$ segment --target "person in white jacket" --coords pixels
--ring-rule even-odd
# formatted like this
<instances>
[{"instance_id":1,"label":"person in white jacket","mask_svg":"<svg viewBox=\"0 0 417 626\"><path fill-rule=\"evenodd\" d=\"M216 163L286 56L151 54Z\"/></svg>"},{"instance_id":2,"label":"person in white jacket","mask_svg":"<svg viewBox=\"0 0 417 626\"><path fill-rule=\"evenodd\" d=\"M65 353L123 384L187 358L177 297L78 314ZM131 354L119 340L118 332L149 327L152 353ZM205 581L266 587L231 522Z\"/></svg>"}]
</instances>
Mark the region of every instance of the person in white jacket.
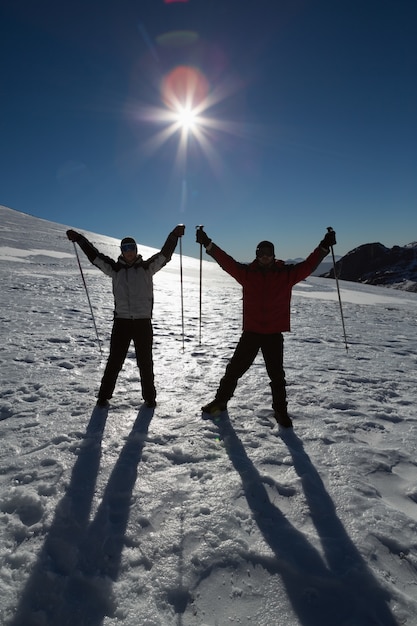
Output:
<instances>
[{"instance_id":1,"label":"person in white jacket","mask_svg":"<svg viewBox=\"0 0 417 626\"><path fill-rule=\"evenodd\" d=\"M130 343L133 339L142 388L142 398L148 407L156 407L156 391L154 381L153 358L152 350L153 342L152 314L153 308L153 275L169 262L175 249L179 237L183 236L185 229L184 225L177 225L169 235L160 252L145 260L138 253L136 241L128 236L121 241L121 254L116 261L98 251L85 236L71 229L67 231L68 239L78 244L91 263L112 279L114 302L114 319L110 343L110 352L98 394L97 406L107 407L112 397L118 376L126 357Z\"/></svg>"}]
</instances>

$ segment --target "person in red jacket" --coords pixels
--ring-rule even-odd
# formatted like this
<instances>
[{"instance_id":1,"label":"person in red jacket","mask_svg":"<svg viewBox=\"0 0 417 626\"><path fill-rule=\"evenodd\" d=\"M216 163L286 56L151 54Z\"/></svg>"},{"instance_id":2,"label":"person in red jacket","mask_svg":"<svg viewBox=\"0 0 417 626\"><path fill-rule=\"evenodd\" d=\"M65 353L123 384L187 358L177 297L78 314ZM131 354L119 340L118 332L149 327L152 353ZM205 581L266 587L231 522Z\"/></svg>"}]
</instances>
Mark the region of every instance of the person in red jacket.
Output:
<instances>
[{"instance_id":1,"label":"person in red jacket","mask_svg":"<svg viewBox=\"0 0 417 626\"><path fill-rule=\"evenodd\" d=\"M290 332L290 300L293 286L310 275L329 252L331 246L336 244L335 234L333 230L329 231L316 249L302 262L290 265L276 259L273 242L261 241L256 248L256 259L249 264L239 263L216 245L200 227L197 231L197 242L204 246L208 254L213 257L222 268L243 286L243 331L234 353L221 380L213 401L202 407L202 411L211 415L216 415L225 410L228 402L233 395L239 380L252 364L261 349L269 377L272 394L272 405L277 423L283 427L292 428L292 421L287 412L286 381L283 365L283 332Z\"/></svg>"}]
</instances>

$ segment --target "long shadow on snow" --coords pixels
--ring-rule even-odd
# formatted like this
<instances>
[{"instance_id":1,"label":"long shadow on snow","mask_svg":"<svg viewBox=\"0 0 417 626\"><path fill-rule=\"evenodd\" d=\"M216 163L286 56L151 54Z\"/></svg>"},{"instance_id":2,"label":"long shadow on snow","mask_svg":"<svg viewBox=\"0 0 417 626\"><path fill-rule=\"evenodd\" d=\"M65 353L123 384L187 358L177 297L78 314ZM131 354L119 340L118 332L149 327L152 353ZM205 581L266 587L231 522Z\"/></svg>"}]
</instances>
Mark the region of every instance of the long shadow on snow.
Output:
<instances>
[{"instance_id":1,"label":"long shadow on snow","mask_svg":"<svg viewBox=\"0 0 417 626\"><path fill-rule=\"evenodd\" d=\"M325 559L309 541L306 535L296 529L270 500L259 472L247 455L244 447L228 418L216 423L231 462L240 475L246 499L264 539L273 552L274 557L266 557L252 553L243 555L255 565L260 565L273 574L279 574L285 586L294 611L303 626L331 626L342 623L354 624L358 626L398 626L388 606L389 594L381 588L352 542L338 517L333 503L320 477L303 448L302 443L291 430L281 436L291 453L296 471L300 477L307 502L325 554Z\"/></svg>"},{"instance_id":2,"label":"long shadow on snow","mask_svg":"<svg viewBox=\"0 0 417 626\"><path fill-rule=\"evenodd\" d=\"M89 522L90 513L101 456L101 440L108 412L94 409L86 433L86 438L73 469L67 492L60 502L40 555L22 595L14 618L9 626L76 626L101 626L105 616L113 614L112 583L118 577L125 534L128 522L132 495L137 476L137 468L141 458L147 432L154 410L143 406L139 411L131 432L120 454L109 479L101 502L93 521Z\"/></svg>"}]
</instances>

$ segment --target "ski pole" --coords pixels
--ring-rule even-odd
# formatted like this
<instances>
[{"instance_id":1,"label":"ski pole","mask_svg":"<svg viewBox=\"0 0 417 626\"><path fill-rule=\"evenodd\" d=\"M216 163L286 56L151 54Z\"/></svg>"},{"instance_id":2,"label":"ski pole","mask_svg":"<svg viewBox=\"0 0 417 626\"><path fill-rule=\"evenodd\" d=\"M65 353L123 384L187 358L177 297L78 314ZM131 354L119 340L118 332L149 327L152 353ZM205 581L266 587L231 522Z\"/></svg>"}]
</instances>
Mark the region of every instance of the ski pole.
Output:
<instances>
[{"instance_id":1,"label":"ski pole","mask_svg":"<svg viewBox=\"0 0 417 626\"><path fill-rule=\"evenodd\" d=\"M181 304L181 310L182 332L182 351L184 352L185 348L184 343L185 339L184 326L184 310L183 287L183 270L182 247L182 237L180 237L180 244L179 248L180 252L180 282Z\"/></svg>"},{"instance_id":2,"label":"ski pole","mask_svg":"<svg viewBox=\"0 0 417 626\"><path fill-rule=\"evenodd\" d=\"M331 251L332 255L334 275L335 277L338 296L340 310L343 330L346 351L348 351L348 347L346 334L344 318L340 291L338 278L336 268L336 264L333 246L330 246ZM332 227L328 227L327 230L329 233L334 232Z\"/></svg>"},{"instance_id":3,"label":"ski pole","mask_svg":"<svg viewBox=\"0 0 417 626\"><path fill-rule=\"evenodd\" d=\"M86 293L89 305L94 326L101 355L102 357L103 355L102 347L98 332L94 315L91 303L87 286L82 268L79 256L75 242L73 241L74 248L79 268L84 286Z\"/></svg>"},{"instance_id":4,"label":"ski pole","mask_svg":"<svg viewBox=\"0 0 417 626\"><path fill-rule=\"evenodd\" d=\"M199 278L199 344L201 347L201 341L202 319L202 253L203 245L204 244L200 243L200 255ZM200 225L195 227L198 230L203 230L204 226Z\"/></svg>"}]
</instances>

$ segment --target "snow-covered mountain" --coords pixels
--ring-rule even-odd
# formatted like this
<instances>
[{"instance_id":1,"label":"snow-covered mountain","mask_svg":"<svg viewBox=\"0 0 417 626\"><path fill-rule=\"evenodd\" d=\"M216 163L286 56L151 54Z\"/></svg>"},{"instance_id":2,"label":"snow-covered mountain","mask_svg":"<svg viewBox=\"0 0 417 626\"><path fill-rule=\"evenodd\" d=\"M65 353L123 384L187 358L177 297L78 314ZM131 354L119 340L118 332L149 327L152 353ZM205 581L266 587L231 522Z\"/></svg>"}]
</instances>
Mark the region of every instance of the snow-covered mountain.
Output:
<instances>
[{"instance_id":1,"label":"snow-covered mountain","mask_svg":"<svg viewBox=\"0 0 417 626\"><path fill-rule=\"evenodd\" d=\"M380 243L370 243L362 245L349 252L336 262L336 273L340 279L368 284L388 286L417 293L417 241L402 247L398 246L388 248ZM334 278L334 270L332 266L328 272L318 274L324 277Z\"/></svg>"},{"instance_id":2,"label":"snow-covered mountain","mask_svg":"<svg viewBox=\"0 0 417 626\"><path fill-rule=\"evenodd\" d=\"M155 276L154 352L158 405L154 411L141 406L138 374L132 350L121 372L108 415L94 406L105 359L101 359L91 315L73 248L62 226L0 207L1 372L0 409L0 626L395 626L417 626L417 422L415 399L417 338L415 330L417 294L340 281L349 350L345 350L335 281L313 277L294 287L292 306L292 332L284 338L290 414L294 421L294 432L280 432L272 419L269 383L261 356L240 382L225 414L218 422L201 420L200 405L211 399L241 332L241 289L212 262L203 262L201 342L199 316L199 260L183 258L184 329L182 333L179 255ZM80 255L99 335L107 354L113 307L110 281ZM85 233L100 249L115 257L120 242L94 233ZM139 245L145 256L155 250Z\"/></svg>"}]
</instances>

